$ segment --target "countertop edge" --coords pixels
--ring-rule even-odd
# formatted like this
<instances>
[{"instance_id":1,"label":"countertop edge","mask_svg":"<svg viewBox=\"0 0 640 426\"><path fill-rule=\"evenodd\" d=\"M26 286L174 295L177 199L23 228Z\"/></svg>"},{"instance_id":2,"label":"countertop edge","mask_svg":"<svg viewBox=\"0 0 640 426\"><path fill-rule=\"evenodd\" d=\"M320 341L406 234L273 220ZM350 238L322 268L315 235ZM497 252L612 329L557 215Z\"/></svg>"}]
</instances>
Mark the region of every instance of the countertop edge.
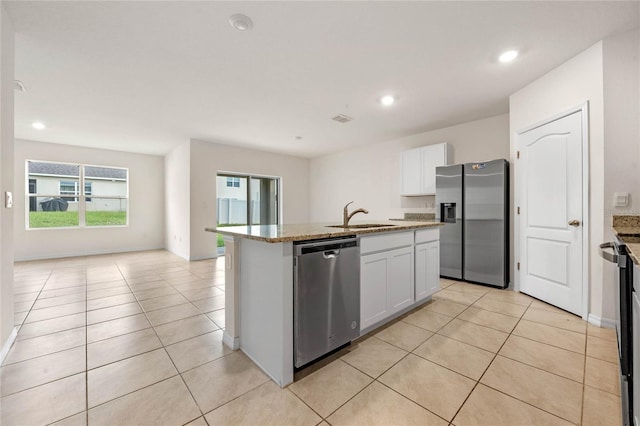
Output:
<instances>
[{"instance_id":1,"label":"countertop edge","mask_svg":"<svg viewBox=\"0 0 640 426\"><path fill-rule=\"evenodd\" d=\"M297 235L269 237L251 234L244 232L225 230L224 228L206 227L205 231L242 238L271 243L275 243L300 241L356 235L368 234L385 233L443 226L444 224L440 222L413 222L409 224L396 225L391 227L351 229L347 230L327 230L327 232L319 232L301 233ZM313 226L322 227L328 227L324 224L312 224ZM242 227L246 229L251 227Z\"/></svg>"}]
</instances>

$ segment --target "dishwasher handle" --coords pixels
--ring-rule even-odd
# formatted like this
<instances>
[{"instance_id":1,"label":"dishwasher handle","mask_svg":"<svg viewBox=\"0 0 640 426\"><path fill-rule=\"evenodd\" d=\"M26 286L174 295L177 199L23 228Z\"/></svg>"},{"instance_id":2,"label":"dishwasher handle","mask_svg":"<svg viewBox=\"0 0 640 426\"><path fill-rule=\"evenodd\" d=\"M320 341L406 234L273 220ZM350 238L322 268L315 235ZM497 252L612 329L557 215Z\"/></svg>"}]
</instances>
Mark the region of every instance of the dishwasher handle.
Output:
<instances>
[{"instance_id":1,"label":"dishwasher handle","mask_svg":"<svg viewBox=\"0 0 640 426\"><path fill-rule=\"evenodd\" d=\"M338 249L333 249L335 250L330 250L323 252L323 255L324 259L331 259L335 258L340 255L340 250Z\"/></svg>"},{"instance_id":2,"label":"dishwasher handle","mask_svg":"<svg viewBox=\"0 0 640 426\"><path fill-rule=\"evenodd\" d=\"M604 259L610 262L616 264L620 268L626 268L626 256L624 255L617 254L615 244L612 242L607 242L599 245L600 251L600 256ZM613 249L613 253L606 251L608 249Z\"/></svg>"}]
</instances>

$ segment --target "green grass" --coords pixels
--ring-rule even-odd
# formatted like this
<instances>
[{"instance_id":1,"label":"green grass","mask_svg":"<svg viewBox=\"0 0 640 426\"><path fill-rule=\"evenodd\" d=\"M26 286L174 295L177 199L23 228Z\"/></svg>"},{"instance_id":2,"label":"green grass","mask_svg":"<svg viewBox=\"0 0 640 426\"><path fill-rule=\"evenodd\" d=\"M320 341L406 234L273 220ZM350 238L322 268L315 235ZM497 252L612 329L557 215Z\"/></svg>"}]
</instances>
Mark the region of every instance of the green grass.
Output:
<instances>
[{"instance_id":1,"label":"green grass","mask_svg":"<svg viewBox=\"0 0 640 426\"><path fill-rule=\"evenodd\" d=\"M224 243L223 236L222 234L217 234L217 247L224 247ZM221 227L240 226L244 226L247 224L217 224L217 227Z\"/></svg>"},{"instance_id":2,"label":"green grass","mask_svg":"<svg viewBox=\"0 0 640 426\"><path fill-rule=\"evenodd\" d=\"M79 220L78 211L67 211L65 212L29 212L29 224L30 228L67 227L78 226Z\"/></svg>"},{"instance_id":3,"label":"green grass","mask_svg":"<svg viewBox=\"0 0 640 426\"><path fill-rule=\"evenodd\" d=\"M79 225L79 217L77 211L68 211L64 212L29 212L29 224L30 228L74 227ZM86 214L86 226L103 226L126 225L126 212L98 211L88 211Z\"/></svg>"},{"instance_id":4,"label":"green grass","mask_svg":"<svg viewBox=\"0 0 640 426\"><path fill-rule=\"evenodd\" d=\"M105 226L126 225L126 212L122 211L87 211L85 214L86 226Z\"/></svg>"}]
</instances>

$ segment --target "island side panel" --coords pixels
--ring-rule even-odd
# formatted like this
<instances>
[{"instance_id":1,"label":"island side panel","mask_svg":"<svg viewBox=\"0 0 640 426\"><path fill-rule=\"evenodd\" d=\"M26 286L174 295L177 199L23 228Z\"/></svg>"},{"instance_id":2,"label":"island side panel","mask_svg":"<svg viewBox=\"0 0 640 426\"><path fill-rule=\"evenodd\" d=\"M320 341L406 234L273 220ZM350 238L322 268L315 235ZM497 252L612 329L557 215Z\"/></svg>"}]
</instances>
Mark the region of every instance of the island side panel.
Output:
<instances>
[{"instance_id":1,"label":"island side panel","mask_svg":"<svg viewBox=\"0 0 640 426\"><path fill-rule=\"evenodd\" d=\"M223 335L223 341L225 345L234 350L238 350L240 346L239 333L239 288L238 284L239 276L239 251L240 239L230 236L224 236L225 250L225 329Z\"/></svg>"},{"instance_id":2,"label":"island side panel","mask_svg":"<svg viewBox=\"0 0 640 426\"><path fill-rule=\"evenodd\" d=\"M236 284L239 290L239 330L240 348L277 383L283 387L293 381L293 248L291 242L269 243L242 238L239 242L239 280Z\"/></svg>"}]
</instances>

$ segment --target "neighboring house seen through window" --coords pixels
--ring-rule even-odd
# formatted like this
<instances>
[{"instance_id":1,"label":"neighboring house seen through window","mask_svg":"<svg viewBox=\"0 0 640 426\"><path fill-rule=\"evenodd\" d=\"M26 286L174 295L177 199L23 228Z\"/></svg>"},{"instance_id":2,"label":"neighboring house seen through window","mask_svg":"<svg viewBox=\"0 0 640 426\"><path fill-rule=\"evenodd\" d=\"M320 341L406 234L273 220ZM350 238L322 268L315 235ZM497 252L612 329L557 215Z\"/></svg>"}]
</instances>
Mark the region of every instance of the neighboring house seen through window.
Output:
<instances>
[{"instance_id":1,"label":"neighboring house seen through window","mask_svg":"<svg viewBox=\"0 0 640 426\"><path fill-rule=\"evenodd\" d=\"M79 192L78 190L79 186L79 182L75 181L59 181L59 195L71 195L72 197L67 196L62 198L69 202L78 202L78 198ZM91 202L91 194L92 182L85 182L85 202Z\"/></svg>"},{"instance_id":2,"label":"neighboring house seen through window","mask_svg":"<svg viewBox=\"0 0 640 426\"><path fill-rule=\"evenodd\" d=\"M28 190L26 204L28 208L27 229L33 228L123 226L128 224L128 170L124 168L108 167L36 161L27 160L27 168L26 185Z\"/></svg>"},{"instance_id":3,"label":"neighboring house seen through window","mask_svg":"<svg viewBox=\"0 0 640 426\"><path fill-rule=\"evenodd\" d=\"M234 187L239 188L240 186L240 178L236 177L227 177L226 180L226 186L229 187Z\"/></svg>"}]
</instances>

